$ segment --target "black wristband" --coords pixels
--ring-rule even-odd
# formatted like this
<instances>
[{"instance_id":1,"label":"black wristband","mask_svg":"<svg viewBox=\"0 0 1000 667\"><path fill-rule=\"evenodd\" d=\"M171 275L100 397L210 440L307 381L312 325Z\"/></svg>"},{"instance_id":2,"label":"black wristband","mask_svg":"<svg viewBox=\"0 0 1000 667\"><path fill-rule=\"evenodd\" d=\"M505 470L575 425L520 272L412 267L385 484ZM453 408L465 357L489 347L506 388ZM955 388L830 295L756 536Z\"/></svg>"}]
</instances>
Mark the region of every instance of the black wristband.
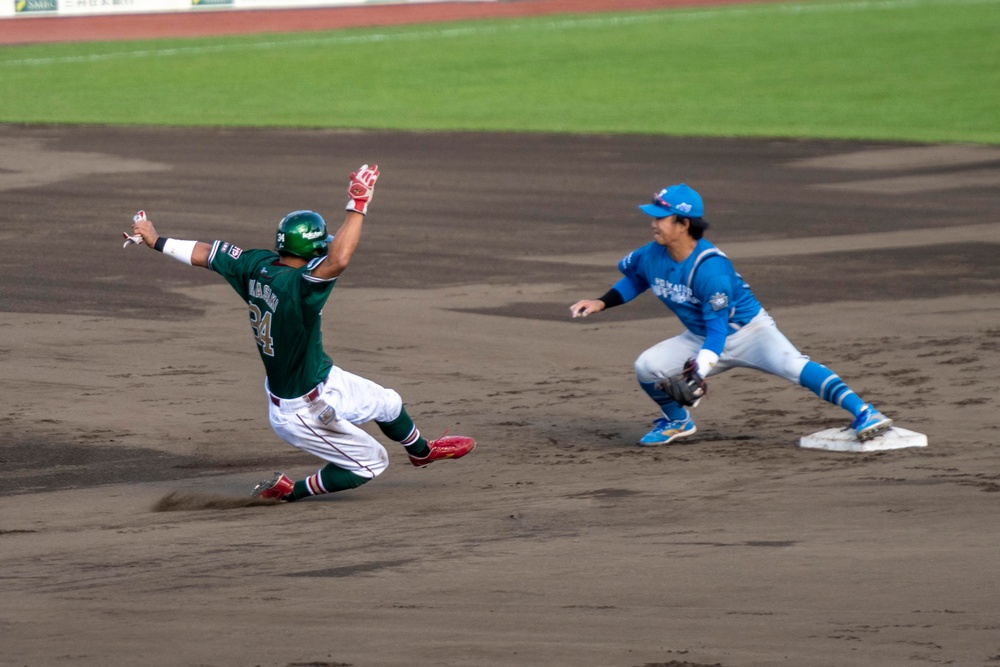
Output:
<instances>
[{"instance_id":1,"label":"black wristband","mask_svg":"<svg viewBox=\"0 0 1000 667\"><path fill-rule=\"evenodd\" d=\"M605 309L606 309L621 305L626 302L616 289L612 288L598 299L605 304Z\"/></svg>"},{"instance_id":2,"label":"black wristband","mask_svg":"<svg viewBox=\"0 0 1000 667\"><path fill-rule=\"evenodd\" d=\"M158 251L163 252L164 244L170 239L161 236L155 241L154 245L154 249Z\"/></svg>"}]
</instances>

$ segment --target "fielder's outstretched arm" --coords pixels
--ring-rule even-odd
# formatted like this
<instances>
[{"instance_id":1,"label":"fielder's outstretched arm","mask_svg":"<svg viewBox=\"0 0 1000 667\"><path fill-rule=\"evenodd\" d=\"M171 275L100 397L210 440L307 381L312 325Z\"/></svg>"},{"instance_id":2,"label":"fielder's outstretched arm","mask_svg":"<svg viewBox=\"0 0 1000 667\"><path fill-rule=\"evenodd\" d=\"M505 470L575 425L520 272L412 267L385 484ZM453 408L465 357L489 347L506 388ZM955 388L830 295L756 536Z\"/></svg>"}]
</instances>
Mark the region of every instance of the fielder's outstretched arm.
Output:
<instances>
[{"instance_id":1,"label":"fielder's outstretched arm","mask_svg":"<svg viewBox=\"0 0 1000 667\"><path fill-rule=\"evenodd\" d=\"M140 236L147 246L174 258L185 264L207 268L211 245L204 242L173 239L159 236L153 225L145 216L144 212L140 211L134 218L132 229L133 234Z\"/></svg>"}]
</instances>

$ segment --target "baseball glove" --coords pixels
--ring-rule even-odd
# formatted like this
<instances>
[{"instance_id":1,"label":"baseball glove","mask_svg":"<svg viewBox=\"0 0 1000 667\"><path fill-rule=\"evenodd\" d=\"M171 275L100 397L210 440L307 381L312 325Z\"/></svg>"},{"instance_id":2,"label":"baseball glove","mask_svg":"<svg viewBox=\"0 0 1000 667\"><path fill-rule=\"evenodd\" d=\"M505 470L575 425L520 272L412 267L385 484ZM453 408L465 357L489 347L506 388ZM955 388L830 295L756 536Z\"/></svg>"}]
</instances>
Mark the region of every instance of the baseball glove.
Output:
<instances>
[{"instance_id":1,"label":"baseball glove","mask_svg":"<svg viewBox=\"0 0 1000 667\"><path fill-rule=\"evenodd\" d=\"M685 364L681 373L657 382L655 386L680 405L684 407L696 407L707 391L707 385L703 378L697 373L695 359L689 359Z\"/></svg>"}]
</instances>

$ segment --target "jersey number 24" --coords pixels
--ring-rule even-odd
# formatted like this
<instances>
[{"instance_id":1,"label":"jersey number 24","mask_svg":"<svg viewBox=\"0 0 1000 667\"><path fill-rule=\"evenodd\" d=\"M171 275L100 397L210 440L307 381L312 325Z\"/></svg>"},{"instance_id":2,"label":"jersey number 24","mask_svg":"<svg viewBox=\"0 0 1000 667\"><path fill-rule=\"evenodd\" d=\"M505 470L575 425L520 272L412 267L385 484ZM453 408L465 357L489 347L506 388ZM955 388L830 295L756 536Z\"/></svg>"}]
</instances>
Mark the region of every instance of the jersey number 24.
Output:
<instances>
[{"instance_id":1,"label":"jersey number 24","mask_svg":"<svg viewBox=\"0 0 1000 667\"><path fill-rule=\"evenodd\" d=\"M256 341L262 353L268 356L274 356L273 340L271 336L271 324L272 312L266 311L262 314L260 308L253 303L249 303L250 321Z\"/></svg>"}]
</instances>

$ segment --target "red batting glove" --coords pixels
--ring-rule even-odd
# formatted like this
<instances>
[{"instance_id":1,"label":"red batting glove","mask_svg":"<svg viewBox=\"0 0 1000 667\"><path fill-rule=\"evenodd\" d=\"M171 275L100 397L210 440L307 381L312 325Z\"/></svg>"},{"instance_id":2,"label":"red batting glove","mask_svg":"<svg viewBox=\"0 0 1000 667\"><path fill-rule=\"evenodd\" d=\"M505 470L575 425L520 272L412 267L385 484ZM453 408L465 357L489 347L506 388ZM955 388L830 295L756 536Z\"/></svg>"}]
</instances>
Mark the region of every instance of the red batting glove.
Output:
<instances>
[{"instance_id":1,"label":"red batting glove","mask_svg":"<svg viewBox=\"0 0 1000 667\"><path fill-rule=\"evenodd\" d=\"M365 164L356 172L351 174L348 192L350 199L346 207L346 211L351 211L366 215L368 206L374 194L374 187L380 173L376 164L371 167Z\"/></svg>"}]
</instances>

